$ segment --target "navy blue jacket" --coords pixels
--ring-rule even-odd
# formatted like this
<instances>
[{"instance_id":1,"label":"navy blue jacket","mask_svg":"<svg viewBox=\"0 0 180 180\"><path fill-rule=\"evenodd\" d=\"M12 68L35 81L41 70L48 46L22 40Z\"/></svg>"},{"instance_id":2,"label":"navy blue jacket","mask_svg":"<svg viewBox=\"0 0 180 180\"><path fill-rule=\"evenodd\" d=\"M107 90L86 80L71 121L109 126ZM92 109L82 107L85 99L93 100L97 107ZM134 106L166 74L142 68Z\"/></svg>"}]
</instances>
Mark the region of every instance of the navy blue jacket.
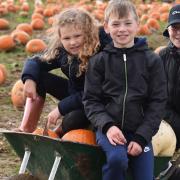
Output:
<instances>
[{"instance_id":1,"label":"navy blue jacket","mask_svg":"<svg viewBox=\"0 0 180 180\"><path fill-rule=\"evenodd\" d=\"M79 77L77 77L78 68L80 63L78 59L75 57L69 65L68 60L68 53L62 48L61 47L60 52L60 53L56 58L49 62L48 63L40 60L40 55L36 55L32 57L27 59L24 66L22 74L22 80L24 83L26 79L31 79L35 81L38 84L40 80L39 77L40 77L40 73L44 71L46 72L50 71L54 69L60 68L69 80L68 82L69 86L68 91L69 92L69 96L61 100L58 105L60 113L64 115L72 111L73 110L83 108L82 99L83 92L84 86L84 80L85 76L84 73ZM100 43L101 45L100 49L102 49L105 45L111 41L111 40L110 36L105 33L103 27L100 27L99 32Z\"/></svg>"}]
</instances>

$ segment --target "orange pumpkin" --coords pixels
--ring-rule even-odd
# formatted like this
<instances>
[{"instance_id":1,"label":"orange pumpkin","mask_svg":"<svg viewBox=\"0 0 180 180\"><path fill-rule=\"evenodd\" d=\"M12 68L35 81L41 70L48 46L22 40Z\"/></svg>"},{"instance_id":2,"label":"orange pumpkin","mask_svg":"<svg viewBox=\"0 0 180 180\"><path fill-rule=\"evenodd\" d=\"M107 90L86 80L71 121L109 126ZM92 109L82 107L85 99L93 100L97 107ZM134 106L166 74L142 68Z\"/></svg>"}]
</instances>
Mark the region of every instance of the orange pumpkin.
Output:
<instances>
[{"instance_id":1,"label":"orange pumpkin","mask_svg":"<svg viewBox=\"0 0 180 180\"><path fill-rule=\"evenodd\" d=\"M18 80L18 82L17 80L13 86L12 90L11 91L11 99L14 106L15 107L18 109L20 109L24 107L25 103L25 99L23 93L24 84L23 83L21 80Z\"/></svg>"},{"instance_id":2,"label":"orange pumpkin","mask_svg":"<svg viewBox=\"0 0 180 180\"><path fill-rule=\"evenodd\" d=\"M93 131L89 130L82 129L78 129L76 130L72 130L66 133L62 138L62 140L76 142L86 144L92 145L96 145L96 141L95 134Z\"/></svg>"},{"instance_id":3,"label":"orange pumpkin","mask_svg":"<svg viewBox=\"0 0 180 180\"><path fill-rule=\"evenodd\" d=\"M5 20L7 19L1 18L0 19L0 30L7 29L9 29L9 21Z\"/></svg>"},{"instance_id":4,"label":"orange pumpkin","mask_svg":"<svg viewBox=\"0 0 180 180\"><path fill-rule=\"evenodd\" d=\"M26 52L33 53L37 53L43 51L47 46L45 42L43 40L39 39L33 39L29 41L26 45Z\"/></svg>"},{"instance_id":5,"label":"orange pumpkin","mask_svg":"<svg viewBox=\"0 0 180 180\"><path fill-rule=\"evenodd\" d=\"M43 20L41 19L37 19L39 18L35 19L34 18L31 22L31 25L34 30L42 30L44 28L45 24Z\"/></svg>"},{"instance_id":6,"label":"orange pumpkin","mask_svg":"<svg viewBox=\"0 0 180 180\"><path fill-rule=\"evenodd\" d=\"M24 2L21 7L21 10L28 12L30 8L28 3L26 2Z\"/></svg>"},{"instance_id":7,"label":"orange pumpkin","mask_svg":"<svg viewBox=\"0 0 180 180\"><path fill-rule=\"evenodd\" d=\"M13 39L10 35L4 35L0 36L0 51L7 51L15 47L15 43Z\"/></svg>"},{"instance_id":8,"label":"orange pumpkin","mask_svg":"<svg viewBox=\"0 0 180 180\"><path fill-rule=\"evenodd\" d=\"M4 83L7 77L7 72L5 66L2 64L0 64L0 85Z\"/></svg>"},{"instance_id":9,"label":"orange pumpkin","mask_svg":"<svg viewBox=\"0 0 180 180\"><path fill-rule=\"evenodd\" d=\"M46 17L50 17L54 15L53 9L51 8L46 8L45 10L44 8L43 15Z\"/></svg>"},{"instance_id":10,"label":"orange pumpkin","mask_svg":"<svg viewBox=\"0 0 180 180\"><path fill-rule=\"evenodd\" d=\"M49 129L47 131L47 136L48 136L52 138L59 138L59 136L53 131ZM38 135L43 135L44 129L42 128L38 128L32 133Z\"/></svg>"},{"instance_id":11,"label":"orange pumpkin","mask_svg":"<svg viewBox=\"0 0 180 180\"><path fill-rule=\"evenodd\" d=\"M13 37L14 41L24 45L30 40L30 38L29 34L28 34L24 31L18 30L16 30L12 32L11 35Z\"/></svg>"},{"instance_id":12,"label":"orange pumpkin","mask_svg":"<svg viewBox=\"0 0 180 180\"><path fill-rule=\"evenodd\" d=\"M159 30L160 28L159 22L154 18L149 18L147 21L147 25L149 28L150 29L155 30Z\"/></svg>"},{"instance_id":13,"label":"orange pumpkin","mask_svg":"<svg viewBox=\"0 0 180 180\"><path fill-rule=\"evenodd\" d=\"M23 23L19 24L16 28L17 30L21 30L24 31L30 35L32 35L33 31L33 30L30 24L26 23Z\"/></svg>"},{"instance_id":14,"label":"orange pumpkin","mask_svg":"<svg viewBox=\"0 0 180 180\"><path fill-rule=\"evenodd\" d=\"M34 19L44 19L44 16L42 14L38 13L33 13L31 17L32 21Z\"/></svg>"}]
</instances>

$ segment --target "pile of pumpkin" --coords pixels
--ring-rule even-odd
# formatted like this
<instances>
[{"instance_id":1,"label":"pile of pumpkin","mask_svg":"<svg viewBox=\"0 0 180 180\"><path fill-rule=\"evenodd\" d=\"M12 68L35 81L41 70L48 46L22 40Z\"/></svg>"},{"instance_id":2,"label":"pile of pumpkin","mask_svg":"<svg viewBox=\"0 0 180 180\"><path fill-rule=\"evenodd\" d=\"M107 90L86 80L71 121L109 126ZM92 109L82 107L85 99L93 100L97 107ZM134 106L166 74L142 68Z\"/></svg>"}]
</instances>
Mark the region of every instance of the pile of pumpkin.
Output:
<instances>
[{"instance_id":1,"label":"pile of pumpkin","mask_svg":"<svg viewBox=\"0 0 180 180\"><path fill-rule=\"evenodd\" d=\"M72 3L64 0L49 0L45 5L39 0L34 0L40 3L34 3L34 7L33 12L31 16L30 22L22 23L18 25L10 34L0 36L0 51L8 51L14 48L17 44L21 44L25 46L26 52L31 53L36 53L45 49L47 44L41 39L31 39L33 32L37 30L44 30L47 20L48 26L52 24L54 20L53 16L58 13L64 8L67 7L72 6ZM150 4L137 4L137 9L140 19L141 27L140 25L139 35L150 35L154 32L160 30L160 23L166 23L167 21L169 11L173 4L154 2ZM7 0L3 2L0 2L0 14L2 17L8 13L14 13L19 11L19 16L28 16L30 8L28 1L19 0L19 4L15 4L13 0ZM95 16L95 18L102 23L104 16L104 11L106 7L108 2L96 3L96 1L88 0L81 0L76 2L74 0L74 6L76 7L85 9ZM0 30L10 29L10 22L4 18L0 18ZM48 32L53 30L50 27L47 31Z\"/></svg>"}]
</instances>

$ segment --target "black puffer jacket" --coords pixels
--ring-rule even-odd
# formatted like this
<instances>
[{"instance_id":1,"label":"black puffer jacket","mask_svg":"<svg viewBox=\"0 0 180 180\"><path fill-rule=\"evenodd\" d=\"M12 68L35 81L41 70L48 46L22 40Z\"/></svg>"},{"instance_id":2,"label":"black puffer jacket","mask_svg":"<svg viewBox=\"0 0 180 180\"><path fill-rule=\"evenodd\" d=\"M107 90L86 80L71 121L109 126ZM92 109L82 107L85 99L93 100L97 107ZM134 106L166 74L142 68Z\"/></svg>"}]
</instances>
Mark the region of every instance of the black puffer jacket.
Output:
<instances>
[{"instance_id":1,"label":"black puffer jacket","mask_svg":"<svg viewBox=\"0 0 180 180\"><path fill-rule=\"evenodd\" d=\"M85 86L83 102L84 102L86 114L94 126L103 132L103 128L108 124L114 123L116 125L123 131L128 132L132 132L142 137L146 142L150 142L152 137L158 130L162 117L166 102L167 95L166 90L166 81L162 61L158 56L148 49L145 39L136 39L135 44L132 48L122 49L115 48L112 43L106 46L104 50L90 59L89 65L85 81Z\"/></svg>"},{"instance_id":2,"label":"black puffer jacket","mask_svg":"<svg viewBox=\"0 0 180 180\"><path fill-rule=\"evenodd\" d=\"M180 122L180 52L172 43L168 43L170 44L164 49L160 51L160 55L163 61L166 75L167 79L167 84L168 84L167 88L168 94L168 99L167 103L165 117L163 118L169 122L172 121L176 121L176 120Z\"/></svg>"}]
</instances>

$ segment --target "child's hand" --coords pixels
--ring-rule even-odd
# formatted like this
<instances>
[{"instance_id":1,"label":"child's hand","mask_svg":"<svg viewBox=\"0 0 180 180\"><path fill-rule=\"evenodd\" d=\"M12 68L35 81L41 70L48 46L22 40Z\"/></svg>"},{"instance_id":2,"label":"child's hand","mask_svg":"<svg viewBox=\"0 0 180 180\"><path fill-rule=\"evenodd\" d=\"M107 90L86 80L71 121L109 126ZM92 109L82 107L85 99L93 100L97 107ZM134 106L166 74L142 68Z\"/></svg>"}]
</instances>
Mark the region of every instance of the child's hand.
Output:
<instances>
[{"instance_id":1,"label":"child's hand","mask_svg":"<svg viewBox=\"0 0 180 180\"><path fill-rule=\"evenodd\" d=\"M122 132L118 127L114 126L113 126L109 128L106 134L108 139L112 145L116 145L119 144L123 145L127 142Z\"/></svg>"},{"instance_id":2,"label":"child's hand","mask_svg":"<svg viewBox=\"0 0 180 180\"><path fill-rule=\"evenodd\" d=\"M48 116L48 120L47 127L49 128L51 124L52 124L56 125L57 121L60 117L61 115L59 111L58 107L56 108L49 113Z\"/></svg>"},{"instance_id":3,"label":"child's hand","mask_svg":"<svg viewBox=\"0 0 180 180\"><path fill-rule=\"evenodd\" d=\"M133 156L137 156L142 153L142 149L141 146L137 143L133 141L131 141L128 146L128 154Z\"/></svg>"},{"instance_id":4,"label":"child's hand","mask_svg":"<svg viewBox=\"0 0 180 180\"><path fill-rule=\"evenodd\" d=\"M36 84L33 80L29 79L28 78L25 82L24 87L24 91L23 89L24 93L23 91L25 97L28 97L32 99L33 100L35 100L37 97L36 88Z\"/></svg>"}]
</instances>

